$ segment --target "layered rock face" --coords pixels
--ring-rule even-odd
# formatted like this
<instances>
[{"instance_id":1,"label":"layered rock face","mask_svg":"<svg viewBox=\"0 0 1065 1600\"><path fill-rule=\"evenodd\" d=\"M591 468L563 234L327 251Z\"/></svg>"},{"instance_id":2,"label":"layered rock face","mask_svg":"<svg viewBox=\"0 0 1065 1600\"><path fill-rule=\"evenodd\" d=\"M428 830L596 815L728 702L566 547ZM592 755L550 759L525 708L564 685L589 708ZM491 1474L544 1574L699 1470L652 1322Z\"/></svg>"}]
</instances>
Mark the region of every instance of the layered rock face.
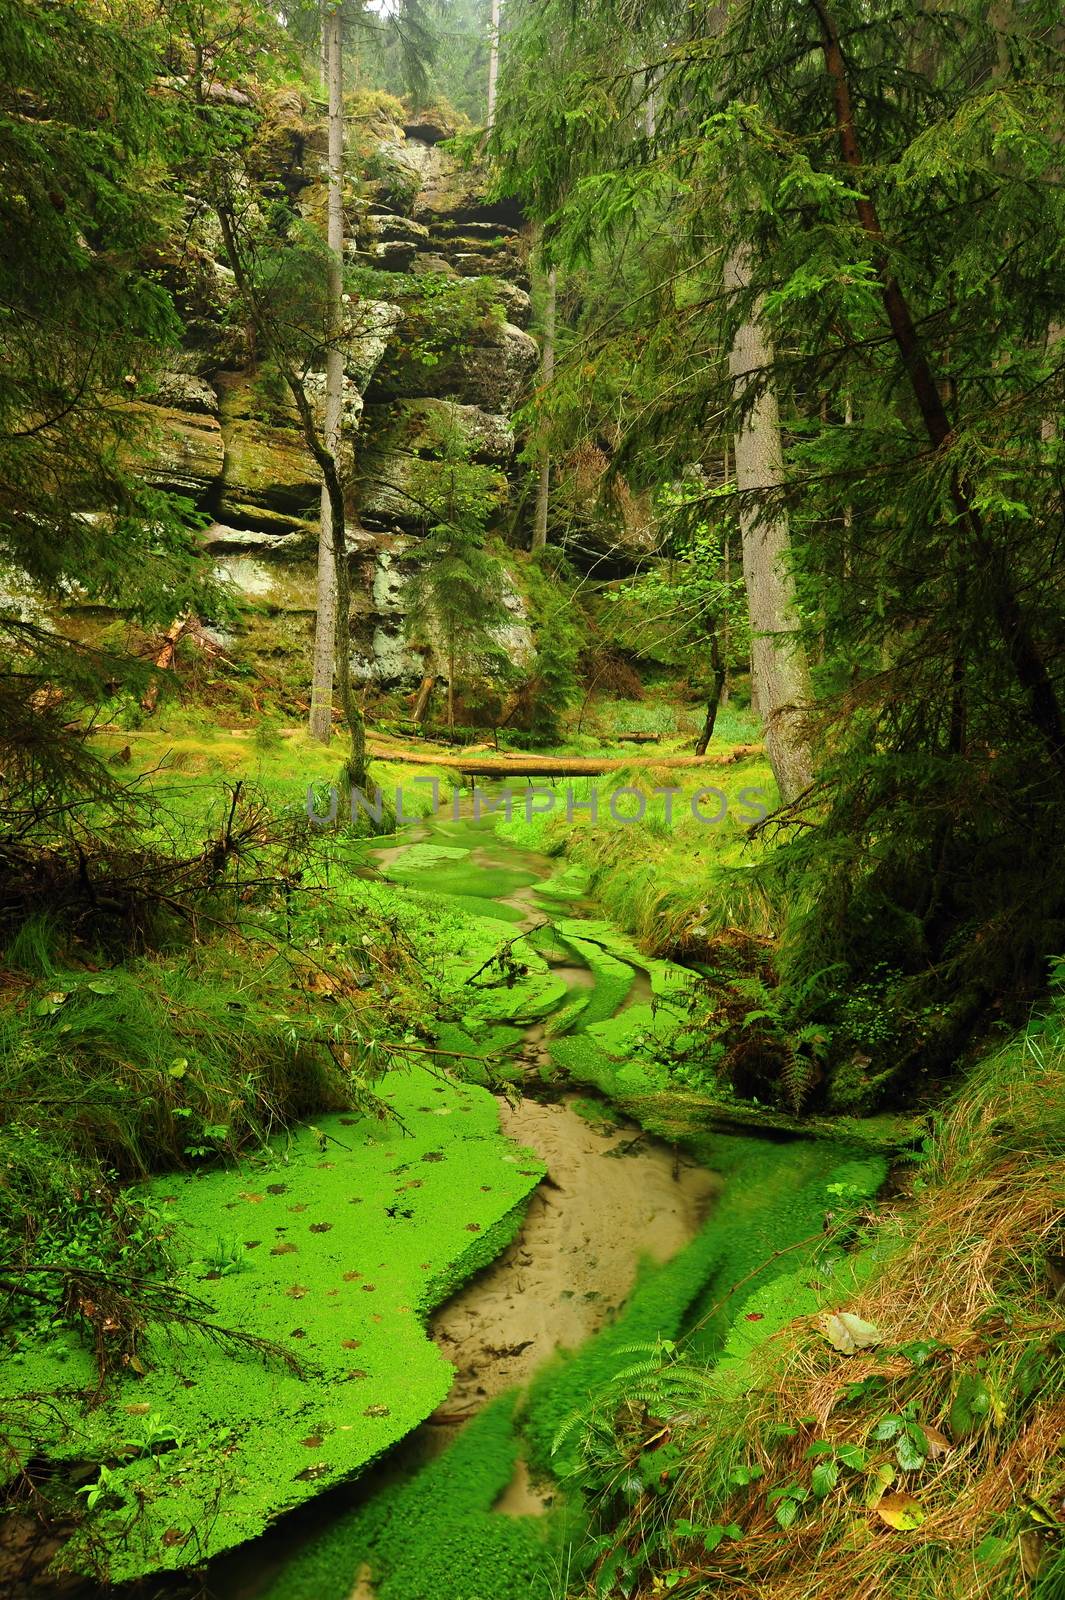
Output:
<instances>
[{"instance_id":1,"label":"layered rock face","mask_svg":"<svg viewBox=\"0 0 1065 1600\"><path fill-rule=\"evenodd\" d=\"M404 643L404 584L425 527L425 511L411 492L414 463L433 459L442 429L460 435L470 459L496 468L503 490L514 473L513 412L534 378L540 353L529 333L528 240L514 206L486 201L480 175L462 169L439 145L449 130L426 118L407 126L378 125L365 181L348 217L348 259L361 289L351 299L345 343L344 468L349 487L348 539L353 577L352 665L358 679L386 689L421 678L425 662ZM181 263L191 347L144 406L154 429L153 482L189 495L213 519L204 536L205 547L243 593L258 603L249 630L283 636L288 650L311 653L320 480L287 397L253 368L231 359L224 340L213 336L212 308L233 292L207 236L192 293L188 259ZM265 116L258 144L308 217L321 208L324 176L321 139L295 103ZM506 649L519 657L532 647L516 594L508 598L516 617ZM307 385L320 405L325 376L311 374Z\"/></svg>"}]
</instances>

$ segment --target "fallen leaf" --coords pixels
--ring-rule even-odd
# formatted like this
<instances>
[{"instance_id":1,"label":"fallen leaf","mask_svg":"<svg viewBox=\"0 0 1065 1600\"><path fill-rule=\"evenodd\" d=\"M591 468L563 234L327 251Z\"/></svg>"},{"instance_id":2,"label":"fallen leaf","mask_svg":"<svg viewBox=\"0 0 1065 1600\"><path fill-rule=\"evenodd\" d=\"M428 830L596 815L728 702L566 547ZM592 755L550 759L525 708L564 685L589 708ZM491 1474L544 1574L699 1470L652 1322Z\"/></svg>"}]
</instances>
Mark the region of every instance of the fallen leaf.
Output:
<instances>
[{"instance_id":1,"label":"fallen leaf","mask_svg":"<svg viewBox=\"0 0 1065 1600\"><path fill-rule=\"evenodd\" d=\"M291 1331L289 1336L296 1339L302 1339L306 1337L306 1330L302 1328L298 1328Z\"/></svg>"},{"instance_id":2,"label":"fallen leaf","mask_svg":"<svg viewBox=\"0 0 1065 1600\"><path fill-rule=\"evenodd\" d=\"M475 1233L481 1231L481 1225L477 1223L472 1222L466 1225L466 1231L474 1232Z\"/></svg>"},{"instance_id":3,"label":"fallen leaf","mask_svg":"<svg viewBox=\"0 0 1065 1600\"><path fill-rule=\"evenodd\" d=\"M244 1242L245 1249L250 1250L257 1248L261 1243L261 1241L256 1239Z\"/></svg>"},{"instance_id":4,"label":"fallen leaf","mask_svg":"<svg viewBox=\"0 0 1065 1600\"><path fill-rule=\"evenodd\" d=\"M873 1347L883 1342L883 1335L877 1327L851 1313L841 1311L824 1315L820 1320L819 1325L827 1340L841 1353L852 1354L858 1350Z\"/></svg>"},{"instance_id":5,"label":"fallen leaf","mask_svg":"<svg viewBox=\"0 0 1065 1600\"><path fill-rule=\"evenodd\" d=\"M294 1284L284 1291L287 1296L294 1299L299 1299L304 1297L308 1292L307 1287L299 1284Z\"/></svg>"},{"instance_id":6,"label":"fallen leaf","mask_svg":"<svg viewBox=\"0 0 1065 1600\"><path fill-rule=\"evenodd\" d=\"M343 1273L343 1281L350 1282L359 1280L362 1276L361 1272L354 1270Z\"/></svg>"},{"instance_id":7,"label":"fallen leaf","mask_svg":"<svg viewBox=\"0 0 1065 1600\"><path fill-rule=\"evenodd\" d=\"M281 1183L277 1183L266 1186L266 1193L273 1195L280 1195L287 1192L287 1185Z\"/></svg>"},{"instance_id":8,"label":"fallen leaf","mask_svg":"<svg viewBox=\"0 0 1065 1600\"><path fill-rule=\"evenodd\" d=\"M744 1320L751 1321L764 1320L764 1313L753 1312L745 1314Z\"/></svg>"},{"instance_id":9,"label":"fallen leaf","mask_svg":"<svg viewBox=\"0 0 1065 1600\"><path fill-rule=\"evenodd\" d=\"M296 1203L289 1206L288 1209L291 1213L298 1214L304 1212L309 1208L307 1203Z\"/></svg>"},{"instance_id":10,"label":"fallen leaf","mask_svg":"<svg viewBox=\"0 0 1065 1600\"><path fill-rule=\"evenodd\" d=\"M144 1415L149 1413L151 1409L150 1405L146 1403L140 1403L136 1404L131 1404L123 1407L127 1414L134 1415Z\"/></svg>"},{"instance_id":11,"label":"fallen leaf","mask_svg":"<svg viewBox=\"0 0 1065 1600\"><path fill-rule=\"evenodd\" d=\"M919 1424L927 1445L927 1454L931 1457L936 1457L945 1453L952 1448L951 1442L940 1430L928 1424L921 1423Z\"/></svg>"},{"instance_id":12,"label":"fallen leaf","mask_svg":"<svg viewBox=\"0 0 1065 1600\"><path fill-rule=\"evenodd\" d=\"M297 1252L297 1248L293 1243L282 1241L273 1247L269 1253L273 1256L278 1256Z\"/></svg>"},{"instance_id":13,"label":"fallen leaf","mask_svg":"<svg viewBox=\"0 0 1065 1600\"><path fill-rule=\"evenodd\" d=\"M162 1545L172 1547L183 1544L188 1540L189 1536L188 1532L173 1527L166 1530L162 1537Z\"/></svg>"},{"instance_id":14,"label":"fallen leaf","mask_svg":"<svg viewBox=\"0 0 1065 1600\"><path fill-rule=\"evenodd\" d=\"M308 1448L316 1449L320 1447L323 1441L321 1436L315 1435L311 1435L300 1441L303 1447Z\"/></svg>"},{"instance_id":15,"label":"fallen leaf","mask_svg":"<svg viewBox=\"0 0 1065 1600\"><path fill-rule=\"evenodd\" d=\"M332 1224L327 1222L319 1222L310 1224L310 1232L320 1234L331 1231Z\"/></svg>"},{"instance_id":16,"label":"fallen leaf","mask_svg":"<svg viewBox=\"0 0 1065 1600\"><path fill-rule=\"evenodd\" d=\"M342 1341L342 1348L350 1350L354 1350L361 1347L362 1341L358 1339L346 1339Z\"/></svg>"},{"instance_id":17,"label":"fallen leaf","mask_svg":"<svg viewBox=\"0 0 1065 1600\"><path fill-rule=\"evenodd\" d=\"M247 1202L256 1204L261 1203L263 1198L262 1194L243 1191L239 1192L239 1198Z\"/></svg>"},{"instance_id":18,"label":"fallen leaf","mask_svg":"<svg viewBox=\"0 0 1065 1600\"><path fill-rule=\"evenodd\" d=\"M390 1407L380 1404L369 1406L365 1409L364 1415L368 1417L382 1417L390 1415Z\"/></svg>"},{"instance_id":19,"label":"fallen leaf","mask_svg":"<svg viewBox=\"0 0 1065 1600\"><path fill-rule=\"evenodd\" d=\"M885 1495L877 1502L875 1509L880 1518L891 1528L901 1531L911 1531L919 1527L924 1521L924 1513L915 1497L903 1490Z\"/></svg>"}]
</instances>

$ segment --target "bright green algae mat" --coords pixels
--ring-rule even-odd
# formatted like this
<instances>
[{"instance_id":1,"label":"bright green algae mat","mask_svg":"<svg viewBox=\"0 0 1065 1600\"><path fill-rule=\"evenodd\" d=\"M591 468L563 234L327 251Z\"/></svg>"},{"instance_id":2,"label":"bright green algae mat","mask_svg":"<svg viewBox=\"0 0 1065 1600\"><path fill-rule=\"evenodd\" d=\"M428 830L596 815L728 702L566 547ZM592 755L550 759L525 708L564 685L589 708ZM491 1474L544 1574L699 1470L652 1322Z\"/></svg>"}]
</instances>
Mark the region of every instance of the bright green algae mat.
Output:
<instances>
[{"instance_id":1,"label":"bright green algae mat","mask_svg":"<svg viewBox=\"0 0 1065 1600\"><path fill-rule=\"evenodd\" d=\"M94 1387L94 1362L70 1337L7 1360L0 1393L41 1396L39 1424L46 1454L55 1462L106 1462L121 1499L97 1509L85 1534L110 1551L109 1576L114 1583L162 1568L188 1567L253 1536L280 1513L357 1472L418 1425L447 1396L453 1370L425 1334L425 1316L512 1239L543 1168L538 1159L499 1134L496 1101L480 1087L443 1081L421 1068L386 1077L381 1090L399 1116L383 1121L332 1115L275 1143L261 1158L224 1170L154 1180L148 1194L175 1227L181 1285L209 1303L217 1323L276 1341L292 1352L308 1371L306 1378L196 1337L156 1340L146 1354L152 1370L116 1379L104 1404L94 1409L76 1393ZM88 1564L84 1547L69 1545L63 1555L75 1567Z\"/></svg>"},{"instance_id":2,"label":"bright green algae mat","mask_svg":"<svg viewBox=\"0 0 1065 1600\"><path fill-rule=\"evenodd\" d=\"M514 1517L491 1510L511 1479L519 1450L512 1396L504 1395L476 1415L446 1451L400 1483L386 1485L363 1505L342 1514L336 1523L297 1553L259 1595L259 1600L348 1600L358 1568L365 1562L371 1569L377 1600L546 1600L554 1593L565 1523L560 1515Z\"/></svg>"}]
</instances>

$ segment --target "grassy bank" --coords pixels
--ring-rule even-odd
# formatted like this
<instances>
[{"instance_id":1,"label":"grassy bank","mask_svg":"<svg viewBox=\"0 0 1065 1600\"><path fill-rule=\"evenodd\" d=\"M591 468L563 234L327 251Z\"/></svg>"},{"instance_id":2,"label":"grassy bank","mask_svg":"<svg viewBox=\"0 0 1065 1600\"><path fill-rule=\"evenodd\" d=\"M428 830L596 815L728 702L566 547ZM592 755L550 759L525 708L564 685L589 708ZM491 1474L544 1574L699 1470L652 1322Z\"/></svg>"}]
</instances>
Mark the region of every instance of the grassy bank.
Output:
<instances>
[{"instance_id":1,"label":"grassy bank","mask_svg":"<svg viewBox=\"0 0 1065 1600\"><path fill-rule=\"evenodd\" d=\"M580 1479L604 1522L595 1580L579 1593L695 1594L725 1588L777 1600L811 1600L830 1592L872 1600L969 1600L1027 1596L1055 1600L1065 1591L1065 1473L1061 1453L1065 1340L1061 1309L1061 1220L1065 1205L1065 1029L1059 1010L986 1060L937 1121L927 1157L893 1199L858 1214L844 1275L826 1250L815 1267L784 1273L741 1305L718 1364L709 1368L686 1343L660 1348L617 1379L581 1436ZM627 1507L616 1492L625 1475L634 1483Z\"/></svg>"}]
</instances>

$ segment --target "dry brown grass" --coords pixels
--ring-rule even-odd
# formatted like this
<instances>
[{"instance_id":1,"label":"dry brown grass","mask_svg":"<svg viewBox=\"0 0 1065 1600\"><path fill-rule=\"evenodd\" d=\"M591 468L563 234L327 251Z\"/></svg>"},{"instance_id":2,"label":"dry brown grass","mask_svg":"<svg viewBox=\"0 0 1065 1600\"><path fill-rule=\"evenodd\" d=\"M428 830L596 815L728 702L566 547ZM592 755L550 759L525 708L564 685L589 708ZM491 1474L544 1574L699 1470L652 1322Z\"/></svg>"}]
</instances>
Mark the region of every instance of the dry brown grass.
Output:
<instances>
[{"instance_id":1,"label":"dry brown grass","mask_svg":"<svg viewBox=\"0 0 1065 1600\"><path fill-rule=\"evenodd\" d=\"M862 1248L876 1252L864 1289L839 1306L876 1325L884 1339L878 1348L845 1356L831 1347L815 1316L796 1319L760 1348L747 1393L665 1419L686 1458L671 1513L700 1525L737 1522L744 1534L707 1555L698 1539L675 1539L658 1552L639 1596L722 1596L756 1600L1065 1600L1065 1304L1062 1299L1065 1202L1065 1028L1056 1021L985 1062L941 1121L930 1161L867 1234ZM841 1467L837 1485L821 1498L806 1498L790 1528L779 1527L769 1495L788 1484L811 1485L811 1444L858 1445L865 1455L860 1471ZM930 1430L924 1464L902 1471L893 1442L873 1437L880 1421L907 1409L915 1422ZM980 1375L990 1401L987 1414L969 1430L952 1411L964 1379ZM910 1531L889 1527L876 1507L883 1492L912 1494L924 1519ZM762 1468L762 1475L741 1490L729 1488L723 1466L738 1462ZM663 1586L662 1568L687 1571L680 1581Z\"/></svg>"}]
</instances>

